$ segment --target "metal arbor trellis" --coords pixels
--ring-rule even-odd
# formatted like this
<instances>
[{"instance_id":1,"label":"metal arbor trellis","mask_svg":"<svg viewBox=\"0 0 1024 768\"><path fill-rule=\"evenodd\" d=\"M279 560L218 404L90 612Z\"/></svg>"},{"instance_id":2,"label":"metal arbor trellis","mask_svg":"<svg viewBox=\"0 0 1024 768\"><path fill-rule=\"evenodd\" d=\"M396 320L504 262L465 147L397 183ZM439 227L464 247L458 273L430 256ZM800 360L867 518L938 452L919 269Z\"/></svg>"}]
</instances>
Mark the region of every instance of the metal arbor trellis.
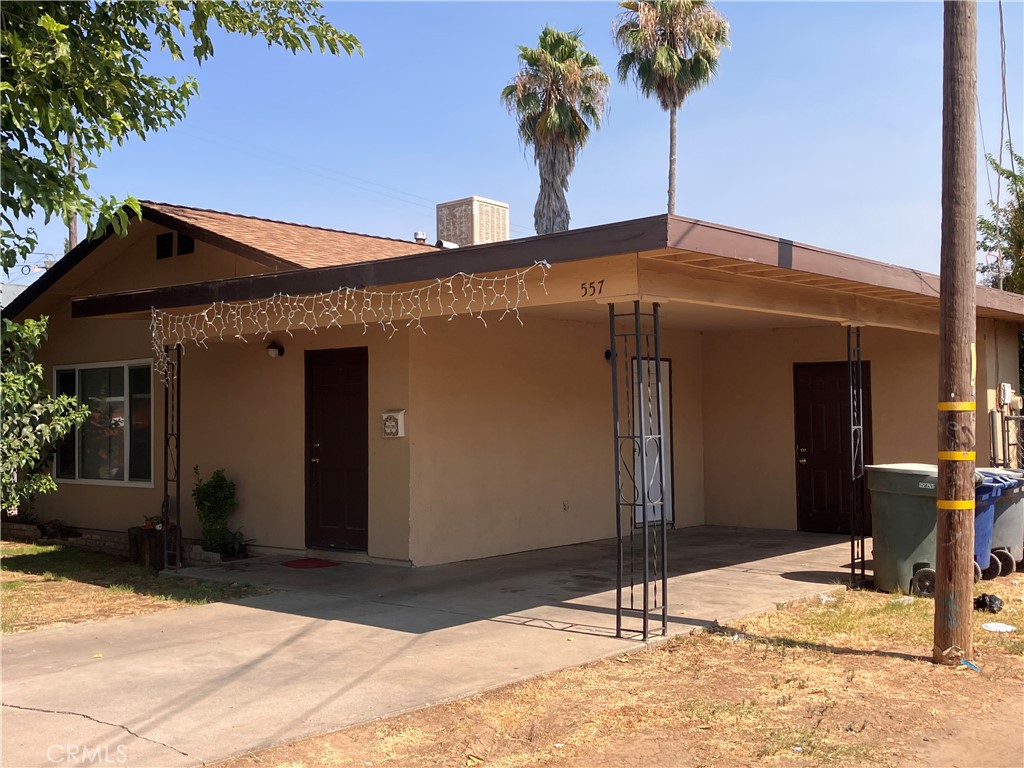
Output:
<instances>
[{"instance_id":1,"label":"metal arbor trellis","mask_svg":"<svg viewBox=\"0 0 1024 768\"><path fill-rule=\"evenodd\" d=\"M617 556L616 585L616 637L623 637L623 615L640 616L642 640L649 639L651 618L660 619L662 635L668 635L667 568L667 529L670 510L666 509L666 474L664 465L663 416L659 307L656 302L645 313L639 301L634 301L629 312L617 312L614 304L609 305L610 350L614 434ZM624 595L628 570L628 606Z\"/></svg>"},{"instance_id":2,"label":"metal arbor trellis","mask_svg":"<svg viewBox=\"0 0 1024 768\"><path fill-rule=\"evenodd\" d=\"M850 482L849 493L850 515L850 582L852 587L865 586L867 581L866 570L866 539L864 445L865 440L864 411L863 368L861 349L861 326L847 326L847 356L849 391L850 433L849 437L850 453Z\"/></svg>"}]
</instances>

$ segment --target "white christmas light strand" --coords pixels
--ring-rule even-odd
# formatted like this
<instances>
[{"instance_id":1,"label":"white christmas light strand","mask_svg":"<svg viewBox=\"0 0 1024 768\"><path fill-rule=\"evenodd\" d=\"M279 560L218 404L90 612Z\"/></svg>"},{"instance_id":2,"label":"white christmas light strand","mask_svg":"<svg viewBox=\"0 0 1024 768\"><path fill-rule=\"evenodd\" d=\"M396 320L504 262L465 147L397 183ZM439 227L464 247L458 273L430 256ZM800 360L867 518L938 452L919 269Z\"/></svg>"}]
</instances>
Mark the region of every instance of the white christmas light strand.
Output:
<instances>
[{"instance_id":1,"label":"white christmas light strand","mask_svg":"<svg viewBox=\"0 0 1024 768\"><path fill-rule=\"evenodd\" d=\"M400 324L426 332L422 319L435 313L450 320L462 314L478 319L486 326L485 311L500 311L499 321L511 315L522 325L519 310L522 302L529 300L527 279L535 270L540 276L539 285L547 294L546 277L551 264L540 260L528 268L496 277L482 277L461 272L416 288L400 291L380 291L364 289L342 288L320 293L301 295L276 294L270 298L237 302L215 302L199 312L175 314L153 308L151 312L151 331L157 371L166 378L173 374L166 350L191 344L205 348L208 341L232 338L247 341L246 334L265 338L281 330L291 335L294 329L317 332L318 328L342 327L346 323L363 326L364 335L371 325L378 325L392 337Z\"/></svg>"}]
</instances>

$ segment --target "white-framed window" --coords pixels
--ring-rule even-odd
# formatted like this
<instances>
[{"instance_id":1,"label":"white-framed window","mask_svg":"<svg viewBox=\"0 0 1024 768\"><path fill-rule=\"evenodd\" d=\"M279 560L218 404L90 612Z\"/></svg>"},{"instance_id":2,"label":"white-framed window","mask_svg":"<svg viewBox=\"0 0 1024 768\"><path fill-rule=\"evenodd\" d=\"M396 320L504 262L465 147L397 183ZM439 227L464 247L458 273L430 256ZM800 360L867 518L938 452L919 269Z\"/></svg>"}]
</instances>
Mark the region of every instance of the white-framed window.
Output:
<instances>
[{"instance_id":1,"label":"white-framed window","mask_svg":"<svg viewBox=\"0 0 1024 768\"><path fill-rule=\"evenodd\" d=\"M56 394L76 396L89 410L89 415L84 423L70 434L58 447L54 463L54 472L57 482L153 486L153 445L152 360L139 360L62 366L56 366L54 373Z\"/></svg>"}]
</instances>

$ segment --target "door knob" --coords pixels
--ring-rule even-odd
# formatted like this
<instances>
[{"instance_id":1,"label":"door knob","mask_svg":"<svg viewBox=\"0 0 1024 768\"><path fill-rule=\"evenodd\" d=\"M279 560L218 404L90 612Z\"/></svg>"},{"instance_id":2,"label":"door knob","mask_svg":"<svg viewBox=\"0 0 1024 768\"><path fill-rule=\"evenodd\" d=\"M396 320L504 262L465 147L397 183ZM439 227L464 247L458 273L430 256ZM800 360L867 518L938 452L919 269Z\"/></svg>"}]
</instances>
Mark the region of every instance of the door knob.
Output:
<instances>
[{"instance_id":1,"label":"door knob","mask_svg":"<svg viewBox=\"0 0 1024 768\"><path fill-rule=\"evenodd\" d=\"M320 459L318 458L313 458L311 459L311 463L317 464L315 463L320 463Z\"/></svg>"},{"instance_id":2,"label":"door knob","mask_svg":"<svg viewBox=\"0 0 1024 768\"><path fill-rule=\"evenodd\" d=\"M807 463L807 459L805 458L800 458L798 461L799 464L803 465Z\"/></svg>"}]
</instances>

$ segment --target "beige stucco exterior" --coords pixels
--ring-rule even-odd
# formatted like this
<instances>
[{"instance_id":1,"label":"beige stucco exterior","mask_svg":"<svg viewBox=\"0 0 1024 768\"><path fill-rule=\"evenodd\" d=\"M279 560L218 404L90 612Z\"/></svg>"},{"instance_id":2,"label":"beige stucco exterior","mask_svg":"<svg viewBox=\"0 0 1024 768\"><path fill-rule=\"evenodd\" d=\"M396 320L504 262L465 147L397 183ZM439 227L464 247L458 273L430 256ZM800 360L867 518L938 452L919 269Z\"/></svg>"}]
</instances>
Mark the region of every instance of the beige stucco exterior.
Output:
<instances>
[{"instance_id":1,"label":"beige stucco exterior","mask_svg":"<svg viewBox=\"0 0 1024 768\"><path fill-rule=\"evenodd\" d=\"M270 359L260 338L186 348L181 381L183 528L186 537L199 536L190 494L194 464L205 474L222 467L238 486L240 509L232 522L261 548L304 553L304 350L365 345L369 361L369 557L383 561L426 565L598 539L615 535L610 368L603 351L609 346L606 306L579 298L580 279L606 279L606 300L638 294L667 302L661 354L672 361L673 485L677 526L713 524L795 529L796 525L793 364L846 360L846 329L827 317L849 311L884 321L885 302L807 301L804 312L787 312L788 302L802 301L810 289L782 288L755 296L747 282L731 294L728 280L686 282L687 271L662 268L642 274L635 254L554 267L548 291L516 319L426 318L423 331L403 327L391 338L377 326L273 334L285 346L285 356ZM196 254L154 261L151 236L161 229L143 224L126 240L111 240L49 291L34 308L51 314L50 338L41 355L50 382L54 366L153 358L148 317L71 319L68 297L263 272L268 268L197 241ZM863 331L863 358L871 364L874 461L933 461L938 336L901 328L923 326L923 313L897 308L890 327L866 326ZM154 483L140 486L61 482L58 493L35 500L36 515L86 527L121 531L159 512L162 499L163 383L154 374ZM1017 384L1017 325L985 318L978 324L978 456L988 456L987 413L1000 380ZM384 438L380 414L391 409L406 410L406 438Z\"/></svg>"},{"instance_id":2,"label":"beige stucco exterior","mask_svg":"<svg viewBox=\"0 0 1024 768\"><path fill-rule=\"evenodd\" d=\"M706 494L705 521L710 524L796 529L796 445L794 411L794 363L846 361L846 328L834 327L714 333L705 334L704 383L705 424L704 441ZM862 329L862 356L870 365L874 461L935 463L935 390L938 344L937 336L882 329ZM736 482L737 472L742 472L743 482Z\"/></svg>"}]
</instances>

